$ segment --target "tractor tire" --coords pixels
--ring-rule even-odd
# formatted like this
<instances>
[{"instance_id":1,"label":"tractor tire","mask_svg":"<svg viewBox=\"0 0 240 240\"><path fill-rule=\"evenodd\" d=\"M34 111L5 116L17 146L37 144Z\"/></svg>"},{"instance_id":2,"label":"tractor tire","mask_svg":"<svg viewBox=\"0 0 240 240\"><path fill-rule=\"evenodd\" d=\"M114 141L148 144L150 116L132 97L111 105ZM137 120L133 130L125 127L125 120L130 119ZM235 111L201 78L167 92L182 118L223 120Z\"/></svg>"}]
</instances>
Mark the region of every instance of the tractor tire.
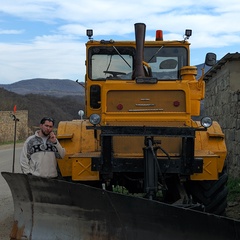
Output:
<instances>
[{"instance_id":1,"label":"tractor tire","mask_svg":"<svg viewBox=\"0 0 240 240\"><path fill-rule=\"evenodd\" d=\"M188 181L186 187L188 194L191 196L194 203L199 203L203 205L205 209L205 212L224 216L227 205L227 197L228 193L227 184L228 176L225 170L220 174L220 175L218 180L212 181L208 180L202 181Z\"/></svg>"}]
</instances>

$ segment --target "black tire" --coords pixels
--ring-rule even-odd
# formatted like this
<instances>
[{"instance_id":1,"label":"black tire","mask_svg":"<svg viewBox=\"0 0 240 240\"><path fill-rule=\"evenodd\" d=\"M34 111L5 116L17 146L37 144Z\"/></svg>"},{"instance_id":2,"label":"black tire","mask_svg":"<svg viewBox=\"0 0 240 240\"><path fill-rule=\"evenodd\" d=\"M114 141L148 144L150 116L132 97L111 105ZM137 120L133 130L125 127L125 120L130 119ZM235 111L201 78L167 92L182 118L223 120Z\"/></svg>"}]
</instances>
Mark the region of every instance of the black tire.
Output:
<instances>
[{"instance_id":1,"label":"black tire","mask_svg":"<svg viewBox=\"0 0 240 240\"><path fill-rule=\"evenodd\" d=\"M205 212L212 213L218 215L225 215L225 211L227 206L227 197L228 193L227 184L228 176L225 170L220 174L220 175L218 180L212 181L208 180L204 181L188 181L186 185L186 189L187 189L189 195L191 195L194 202L197 203L203 204L205 208Z\"/></svg>"}]
</instances>

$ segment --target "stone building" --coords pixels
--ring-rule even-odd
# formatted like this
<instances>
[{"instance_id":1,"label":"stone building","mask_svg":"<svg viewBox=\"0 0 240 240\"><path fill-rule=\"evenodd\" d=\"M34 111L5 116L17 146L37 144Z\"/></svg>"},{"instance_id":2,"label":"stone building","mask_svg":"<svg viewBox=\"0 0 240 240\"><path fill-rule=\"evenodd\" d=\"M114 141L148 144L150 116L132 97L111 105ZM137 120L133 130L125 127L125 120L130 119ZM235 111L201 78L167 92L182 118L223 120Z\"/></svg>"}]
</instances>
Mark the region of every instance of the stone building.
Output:
<instances>
[{"instance_id":1,"label":"stone building","mask_svg":"<svg viewBox=\"0 0 240 240\"><path fill-rule=\"evenodd\" d=\"M0 143L9 142L13 141L14 140L15 130L16 129L16 136L16 140L25 140L25 139L28 135L28 111L26 110L19 110L21 111L17 111L14 113L11 111L0 111ZM17 120L18 119L19 120L14 121L13 114ZM16 127L15 129L15 122L16 123Z\"/></svg>"},{"instance_id":2,"label":"stone building","mask_svg":"<svg viewBox=\"0 0 240 240\"><path fill-rule=\"evenodd\" d=\"M219 122L225 135L226 143L228 151L227 159L228 167L229 174L234 177L240 177L240 53L228 53L220 60L205 74L204 79L206 83L206 91L204 103L204 108L205 114L211 117L215 120Z\"/></svg>"}]
</instances>

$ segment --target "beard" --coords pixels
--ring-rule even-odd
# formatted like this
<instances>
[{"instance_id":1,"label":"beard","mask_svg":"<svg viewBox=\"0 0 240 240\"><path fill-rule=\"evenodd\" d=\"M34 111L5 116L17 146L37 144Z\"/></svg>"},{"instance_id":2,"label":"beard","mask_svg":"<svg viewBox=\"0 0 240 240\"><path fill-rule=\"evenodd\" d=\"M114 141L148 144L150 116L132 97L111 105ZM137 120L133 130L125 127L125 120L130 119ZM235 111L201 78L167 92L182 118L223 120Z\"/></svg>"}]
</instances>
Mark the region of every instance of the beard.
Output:
<instances>
[{"instance_id":1,"label":"beard","mask_svg":"<svg viewBox=\"0 0 240 240\"><path fill-rule=\"evenodd\" d=\"M47 135L48 137L50 132L48 131L41 130L42 134L47 137Z\"/></svg>"}]
</instances>

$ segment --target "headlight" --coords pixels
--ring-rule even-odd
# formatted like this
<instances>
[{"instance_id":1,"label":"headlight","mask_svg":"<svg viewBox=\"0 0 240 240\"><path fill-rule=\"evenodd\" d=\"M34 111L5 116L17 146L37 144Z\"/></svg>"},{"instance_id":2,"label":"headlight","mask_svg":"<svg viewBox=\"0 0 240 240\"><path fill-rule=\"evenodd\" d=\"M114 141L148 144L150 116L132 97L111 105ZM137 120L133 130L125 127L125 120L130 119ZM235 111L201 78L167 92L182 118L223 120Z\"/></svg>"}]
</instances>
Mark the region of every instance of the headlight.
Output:
<instances>
[{"instance_id":1,"label":"headlight","mask_svg":"<svg viewBox=\"0 0 240 240\"><path fill-rule=\"evenodd\" d=\"M90 123L94 125L96 125L100 123L101 119L99 115L97 114L92 114L89 119Z\"/></svg>"},{"instance_id":2,"label":"headlight","mask_svg":"<svg viewBox=\"0 0 240 240\"><path fill-rule=\"evenodd\" d=\"M212 124L212 119L209 117L203 117L201 120L201 125L206 128L209 128Z\"/></svg>"}]
</instances>

